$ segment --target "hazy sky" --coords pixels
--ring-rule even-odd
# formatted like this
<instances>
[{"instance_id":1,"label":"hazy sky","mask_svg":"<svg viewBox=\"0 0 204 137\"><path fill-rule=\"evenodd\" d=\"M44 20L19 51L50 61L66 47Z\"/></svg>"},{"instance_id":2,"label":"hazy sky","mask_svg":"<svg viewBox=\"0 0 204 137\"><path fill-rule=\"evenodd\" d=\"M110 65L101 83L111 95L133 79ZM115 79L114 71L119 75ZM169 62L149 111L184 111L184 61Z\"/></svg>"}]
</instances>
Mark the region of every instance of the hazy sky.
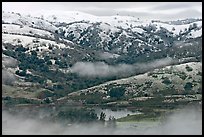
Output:
<instances>
[{"instance_id":1,"label":"hazy sky","mask_svg":"<svg viewBox=\"0 0 204 137\"><path fill-rule=\"evenodd\" d=\"M47 10L52 11L52 10L65 11L79 11L88 13L99 16L106 16L119 14L120 15L132 15L136 17L144 18L149 19L161 19L168 20L175 19L196 18L202 18L202 2L2 2L2 7L3 11L10 11L24 13L32 13L37 11L43 13L43 10Z\"/></svg>"}]
</instances>

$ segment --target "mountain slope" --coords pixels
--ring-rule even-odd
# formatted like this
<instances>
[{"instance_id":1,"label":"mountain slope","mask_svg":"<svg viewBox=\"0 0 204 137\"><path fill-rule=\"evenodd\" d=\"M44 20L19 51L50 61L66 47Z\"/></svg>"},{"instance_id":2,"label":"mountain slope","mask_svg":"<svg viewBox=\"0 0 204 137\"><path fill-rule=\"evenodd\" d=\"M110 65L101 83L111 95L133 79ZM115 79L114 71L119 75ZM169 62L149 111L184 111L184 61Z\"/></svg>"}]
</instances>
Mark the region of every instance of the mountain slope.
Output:
<instances>
[{"instance_id":1,"label":"mountain slope","mask_svg":"<svg viewBox=\"0 0 204 137\"><path fill-rule=\"evenodd\" d=\"M111 81L86 89L71 93L66 97L58 99L59 101L64 102L70 99L77 100L81 100L88 104L104 104L108 105L107 101L108 102L114 102L115 105L120 105L124 100L128 106L132 103L136 101L145 101L149 99L154 99L163 98L162 102L167 102L171 100L175 103L175 102L186 101L190 101L194 100L201 101L202 85L202 63L198 62L189 62L191 63L186 63L178 65L173 65L151 71L144 74L134 76L127 78ZM117 89L117 93L122 92L123 94L117 99L117 94L113 94L114 89Z\"/></svg>"},{"instance_id":2,"label":"mountain slope","mask_svg":"<svg viewBox=\"0 0 204 137\"><path fill-rule=\"evenodd\" d=\"M3 97L19 98L33 99L39 102L49 97L54 102L70 93L76 94L80 90L97 90L104 86L98 85L110 81L111 86L113 80L117 80L122 78L126 78L133 82L134 84L125 83L130 86L124 89L135 89L131 95L136 94L134 79L130 77L143 73L150 74L147 72L152 70L151 66L141 71L135 70L129 74L128 70L123 70L124 74L118 75L107 75L104 77L99 76L93 77L83 77L73 70L79 63L91 63L92 66L99 64L105 64L94 71L103 70L111 72L110 68L118 68L122 66L131 67L138 63L146 64L157 59L162 59L168 57L175 61L172 65L188 65L193 68L194 73L195 66L199 67L202 60L202 19L187 19L183 21L169 22L142 20L134 17L124 16L99 17L79 12L60 13L48 14L32 16L22 15L18 13L10 13L2 12L2 57L3 87ZM157 80L148 76L147 80L158 82L158 89L167 87L172 88L161 83L161 79ZM141 87L138 93L144 96L143 92L149 92L151 86L147 88L138 84L136 87ZM193 82L186 80L180 80L181 84L178 90L183 92L183 88L187 82ZM199 89L200 85L197 83L197 88L193 88L193 92ZM200 79L197 75L196 77L191 76L193 80ZM177 77L176 72L172 72L172 77ZM20 103L30 102L20 99ZM76 69L81 70L88 68L87 67ZM89 75L93 69L89 68ZM182 72L177 75L185 75ZM97 85L101 87L96 89ZM102 97L107 96L104 93ZM188 64L183 63L195 62ZM78 67L84 67L79 65ZM166 76L166 74L161 75Z\"/></svg>"}]
</instances>

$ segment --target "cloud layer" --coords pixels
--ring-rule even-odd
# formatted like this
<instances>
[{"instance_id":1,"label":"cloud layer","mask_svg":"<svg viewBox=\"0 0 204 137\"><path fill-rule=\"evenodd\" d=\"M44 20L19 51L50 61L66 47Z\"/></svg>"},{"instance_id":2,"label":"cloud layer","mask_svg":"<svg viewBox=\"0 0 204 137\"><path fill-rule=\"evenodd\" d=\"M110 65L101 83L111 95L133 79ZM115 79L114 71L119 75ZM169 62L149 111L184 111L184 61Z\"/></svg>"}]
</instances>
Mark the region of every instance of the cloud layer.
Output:
<instances>
[{"instance_id":1,"label":"cloud layer","mask_svg":"<svg viewBox=\"0 0 204 137\"><path fill-rule=\"evenodd\" d=\"M71 71L72 73L76 73L81 76L96 77L103 77L120 76L131 74L135 72L137 73L144 72L148 70L163 66L169 65L174 62L172 59L173 58L166 58L162 59L156 60L155 61L147 63L138 63L131 65L127 64L109 65L103 62L78 62L72 66Z\"/></svg>"},{"instance_id":2,"label":"cloud layer","mask_svg":"<svg viewBox=\"0 0 204 137\"><path fill-rule=\"evenodd\" d=\"M78 62L71 68L71 72L74 73L76 73L80 75L81 76L99 77L105 77L117 75L120 73L122 74L128 72L132 72L133 70L133 66L125 64L121 64L113 66L107 64L103 62L94 62L96 63L88 62Z\"/></svg>"}]
</instances>

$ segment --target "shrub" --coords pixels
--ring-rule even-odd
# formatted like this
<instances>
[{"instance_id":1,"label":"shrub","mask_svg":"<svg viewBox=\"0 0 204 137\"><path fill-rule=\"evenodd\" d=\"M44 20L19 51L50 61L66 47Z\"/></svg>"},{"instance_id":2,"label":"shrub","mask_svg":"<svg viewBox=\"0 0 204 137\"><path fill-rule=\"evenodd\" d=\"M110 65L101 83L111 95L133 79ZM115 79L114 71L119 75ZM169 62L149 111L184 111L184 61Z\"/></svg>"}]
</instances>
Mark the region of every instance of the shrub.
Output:
<instances>
[{"instance_id":1,"label":"shrub","mask_svg":"<svg viewBox=\"0 0 204 137\"><path fill-rule=\"evenodd\" d=\"M184 87L185 90L191 90L193 86L191 82L187 82L185 86Z\"/></svg>"},{"instance_id":2,"label":"shrub","mask_svg":"<svg viewBox=\"0 0 204 137\"><path fill-rule=\"evenodd\" d=\"M194 70L192 68L187 65L186 64L186 69L188 72Z\"/></svg>"},{"instance_id":3,"label":"shrub","mask_svg":"<svg viewBox=\"0 0 204 137\"><path fill-rule=\"evenodd\" d=\"M109 92L110 97L114 98L112 97L114 97L118 99L122 97L123 95L124 97L125 89L124 87L114 87L116 88L112 88Z\"/></svg>"},{"instance_id":4,"label":"shrub","mask_svg":"<svg viewBox=\"0 0 204 137\"><path fill-rule=\"evenodd\" d=\"M167 78L166 78L161 82L167 85L171 84L171 81Z\"/></svg>"},{"instance_id":5,"label":"shrub","mask_svg":"<svg viewBox=\"0 0 204 137\"><path fill-rule=\"evenodd\" d=\"M26 71L25 70L21 71L17 70L15 73L20 76L26 76Z\"/></svg>"}]
</instances>

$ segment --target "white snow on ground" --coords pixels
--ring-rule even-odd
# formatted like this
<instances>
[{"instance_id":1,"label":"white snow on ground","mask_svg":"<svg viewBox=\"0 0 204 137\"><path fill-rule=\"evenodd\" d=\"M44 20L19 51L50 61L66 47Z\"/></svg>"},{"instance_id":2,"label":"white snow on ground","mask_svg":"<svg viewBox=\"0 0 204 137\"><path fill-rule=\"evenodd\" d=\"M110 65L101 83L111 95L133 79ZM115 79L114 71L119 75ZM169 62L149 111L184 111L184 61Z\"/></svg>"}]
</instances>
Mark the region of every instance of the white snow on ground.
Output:
<instances>
[{"instance_id":1,"label":"white snow on ground","mask_svg":"<svg viewBox=\"0 0 204 137\"><path fill-rule=\"evenodd\" d=\"M146 25L150 23L152 21L148 20L142 21L138 21L137 18L130 16L96 16L89 14L77 11L68 11L61 13L63 12L57 11L44 11L40 13L36 11L36 12L31 14L32 16L40 18L42 15L43 12L44 21L48 21L58 23L60 22L61 23L65 22L68 23L79 21L89 21L90 23L103 22L110 24L111 28L117 27L121 27L125 29L128 28L130 28L130 24L132 24L134 26ZM4 21L9 22L19 22L18 18L20 17L15 14L15 17L11 17L11 13L2 13L5 15L1 18L14 18L12 19L7 19ZM32 18L27 16L29 22L31 22L37 20L36 18ZM37 19L41 21L43 20ZM113 31L115 30L117 29L113 29ZM45 25L48 26L50 25ZM12 16L14 16L13 14ZM30 25L32 25L31 23ZM56 30L55 28L54 30Z\"/></svg>"},{"instance_id":2,"label":"white snow on ground","mask_svg":"<svg viewBox=\"0 0 204 137\"><path fill-rule=\"evenodd\" d=\"M165 28L169 31L173 33L173 35L179 35L180 31L185 32L185 30L186 30L195 23L196 23L199 28L201 28L200 33L202 30L202 21L199 21L188 24L178 25L171 25L166 23L156 22L152 23L151 20L142 21L138 21L136 18L129 16L103 16L99 17L79 12L72 12L70 13L69 13L64 16L63 17L63 21L66 21L65 17L69 18L70 20L67 20L68 23L69 22L80 21L84 20L86 21L90 21L90 23L102 22L100 26L100 28L106 32L110 32L114 33L119 31L118 27L125 29L133 27L132 30L134 32L142 33L146 32L142 29L138 27L143 26L147 26L152 25L156 26L158 32L159 29L160 31L160 27L164 27ZM192 32L192 37L196 37L201 35L199 32L199 34ZM76 15L74 19L71 20L71 19L70 15L74 15L72 14ZM60 18L58 21L60 22ZM84 26L81 27L84 28ZM77 18L80 17L82 18ZM61 16L60 14L59 16ZM80 25L82 25L81 23ZM79 27L78 25L77 27ZM86 27L88 27L87 25ZM174 31L173 29L174 27Z\"/></svg>"},{"instance_id":3,"label":"white snow on ground","mask_svg":"<svg viewBox=\"0 0 204 137\"><path fill-rule=\"evenodd\" d=\"M31 48L35 47L35 43L34 45L33 40L36 40L36 38L27 36L17 35L6 34L2 34L2 43L8 43L15 44L19 44L17 41L18 39L22 41L21 42L20 44L21 44L24 46L29 46ZM40 43L44 43L47 45L43 47L41 47L39 48L46 49L44 48L48 49L48 44L54 45L59 48L65 48L74 49L72 48L68 45L67 45L60 43L58 44L54 41L42 39L38 39L38 40Z\"/></svg>"},{"instance_id":4,"label":"white snow on ground","mask_svg":"<svg viewBox=\"0 0 204 137\"><path fill-rule=\"evenodd\" d=\"M111 27L110 24L106 23L104 23L104 22L100 24L100 27L103 31L108 32L109 32L109 31L113 33L118 32L119 29L115 27Z\"/></svg>"},{"instance_id":5,"label":"white snow on ground","mask_svg":"<svg viewBox=\"0 0 204 137\"><path fill-rule=\"evenodd\" d=\"M137 32L141 34L144 33L144 30L140 28L133 28L132 30L133 32Z\"/></svg>"},{"instance_id":6,"label":"white snow on ground","mask_svg":"<svg viewBox=\"0 0 204 137\"><path fill-rule=\"evenodd\" d=\"M47 31L38 29L32 28L28 26L23 26L21 27L20 25L8 24L2 24L2 32L15 33L21 34L32 35L36 34L42 36L47 36L49 38L54 39L54 38L53 34Z\"/></svg>"},{"instance_id":7,"label":"white snow on ground","mask_svg":"<svg viewBox=\"0 0 204 137\"><path fill-rule=\"evenodd\" d=\"M17 14L8 13L4 12L2 16L3 21L7 23L16 23L20 25L23 25L37 27L43 29L49 30L54 32L57 28L49 22L56 22L53 24L56 24L64 22L69 23L79 21L88 21L89 23L76 23L72 26L71 24L69 27L69 31L73 30L74 31L75 31L76 27L80 27L83 30L91 25L91 23L101 22L103 23L99 26L106 32L110 32L109 31L113 33L119 30L118 27L125 29L129 28L133 28L133 32L144 33L144 30L143 30L138 27L143 26L147 26L152 25L156 26L158 32L159 29L160 31L160 27L164 27L165 28L169 31L173 33L173 35L177 35L181 32L180 31L184 32L186 28L188 30L189 26L194 24L195 23L199 26L201 30L199 30L195 32L192 31L192 35L188 37L193 37L202 36L202 21L193 22L193 23L181 25L171 25L166 23L158 22L154 22L153 24L151 20L139 20L135 17L129 16L96 16L89 14L77 11L68 11L61 13L63 12L57 11L45 11L40 13L37 11L31 15L35 17L23 16L21 16ZM77 37L77 35L81 32L74 32ZM43 19L40 19L43 13ZM175 30L172 29L174 28Z\"/></svg>"},{"instance_id":8,"label":"white snow on ground","mask_svg":"<svg viewBox=\"0 0 204 137\"><path fill-rule=\"evenodd\" d=\"M157 24L157 30L160 30L160 27L163 27L167 29L168 31L173 32L174 35L179 35L180 30L181 31L184 32L186 28L187 30L191 24L192 25L195 23L196 23L198 27L202 27L202 21L198 21L196 22L188 24L180 25L171 25L163 23L158 23L160 22L151 23L153 24ZM171 29L175 28L175 30L174 31ZM202 29L201 30L202 32Z\"/></svg>"},{"instance_id":9,"label":"white snow on ground","mask_svg":"<svg viewBox=\"0 0 204 137\"><path fill-rule=\"evenodd\" d=\"M55 12L50 12L54 14L54 16L58 17L57 18L56 20L60 22L72 22L76 21L89 20L91 22L95 22L96 20L96 16L88 14L82 12L74 11L70 11L62 12L64 13L57 11L53 11ZM53 20L54 22L53 17L49 12L48 15L44 15L46 16L48 20Z\"/></svg>"},{"instance_id":10,"label":"white snow on ground","mask_svg":"<svg viewBox=\"0 0 204 137\"><path fill-rule=\"evenodd\" d=\"M78 39L80 36L81 31L79 31L81 30L84 31L89 27L92 25L88 23L76 23L74 24L68 26L70 27L66 28L64 28L66 27L62 28L66 30L67 28L68 32L74 31L73 32L73 33L76 39ZM69 35L67 34L69 33L65 33L65 36ZM79 30L78 29L79 27L81 29Z\"/></svg>"},{"instance_id":11,"label":"white snow on ground","mask_svg":"<svg viewBox=\"0 0 204 137\"><path fill-rule=\"evenodd\" d=\"M194 38L202 36L202 27L200 30L192 31L190 36L190 34L189 33L187 37L190 38Z\"/></svg>"},{"instance_id":12,"label":"white snow on ground","mask_svg":"<svg viewBox=\"0 0 204 137\"><path fill-rule=\"evenodd\" d=\"M5 23L15 24L27 26L31 26L47 30L54 32L57 28L55 26L48 22L44 20L32 17L24 16L19 15L14 13L15 14L9 13L4 12L3 14L2 12L2 22Z\"/></svg>"}]
</instances>

